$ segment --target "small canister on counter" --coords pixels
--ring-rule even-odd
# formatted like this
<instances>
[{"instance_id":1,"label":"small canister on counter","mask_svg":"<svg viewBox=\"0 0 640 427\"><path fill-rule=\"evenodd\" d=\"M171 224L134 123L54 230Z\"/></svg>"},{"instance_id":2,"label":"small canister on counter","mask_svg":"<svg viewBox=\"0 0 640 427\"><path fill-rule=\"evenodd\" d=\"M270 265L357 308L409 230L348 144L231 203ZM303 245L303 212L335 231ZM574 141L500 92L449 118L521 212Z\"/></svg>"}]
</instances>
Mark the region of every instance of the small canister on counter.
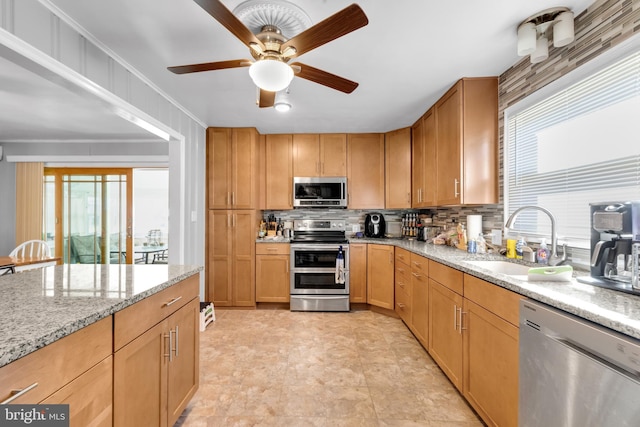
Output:
<instances>
[{"instance_id":1,"label":"small canister on counter","mask_svg":"<svg viewBox=\"0 0 640 427\"><path fill-rule=\"evenodd\" d=\"M477 243L475 239L473 239L468 242L468 252L473 254L477 253Z\"/></svg>"},{"instance_id":2,"label":"small canister on counter","mask_svg":"<svg viewBox=\"0 0 640 427\"><path fill-rule=\"evenodd\" d=\"M516 257L516 240L514 239L508 239L507 242L507 248L506 257L511 259L515 259Z\"/></svg>"}]
</instances>

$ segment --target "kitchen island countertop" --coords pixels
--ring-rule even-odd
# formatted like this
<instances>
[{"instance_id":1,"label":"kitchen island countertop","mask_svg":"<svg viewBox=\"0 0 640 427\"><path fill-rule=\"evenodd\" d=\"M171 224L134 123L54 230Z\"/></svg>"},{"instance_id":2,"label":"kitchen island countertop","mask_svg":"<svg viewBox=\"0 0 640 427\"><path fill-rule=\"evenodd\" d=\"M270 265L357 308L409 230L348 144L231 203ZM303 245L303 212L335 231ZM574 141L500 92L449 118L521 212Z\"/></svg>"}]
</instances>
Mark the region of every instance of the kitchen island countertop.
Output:
<instances>
[{"instance_id":1,"label":"kitchen island countertop","mask_svg":"<svg viewBox=\"0 0 640 427\"><path fill-rule=\"evenodd\" d=\"M135 265L67 264L25 271L0 277L0 367L9 363L141 300L200 272L203 267L178 265Z\"/></svg>"},{"instance_id":2,"label":"kitchen island countertop","mask_svg":"<svg viewBox=\"0 0 640 427\"><path fill-rule=\"evenodd\" d=\"M640 297L612 290L581 283L576 280L575 275L582 273L574 271L574 276L571 282L531 282L491 271L472 264L467 261L492 260L510 261L530 266L541 266L536 264L513 260L508 260L503 256L495 254L472 254L447 246L429 244L415 240L396 239L352 238L349 243L362 243L391 245L402 248L515 292L519 294L549 305L640 340Z\"/></svg>"}]
</instances>

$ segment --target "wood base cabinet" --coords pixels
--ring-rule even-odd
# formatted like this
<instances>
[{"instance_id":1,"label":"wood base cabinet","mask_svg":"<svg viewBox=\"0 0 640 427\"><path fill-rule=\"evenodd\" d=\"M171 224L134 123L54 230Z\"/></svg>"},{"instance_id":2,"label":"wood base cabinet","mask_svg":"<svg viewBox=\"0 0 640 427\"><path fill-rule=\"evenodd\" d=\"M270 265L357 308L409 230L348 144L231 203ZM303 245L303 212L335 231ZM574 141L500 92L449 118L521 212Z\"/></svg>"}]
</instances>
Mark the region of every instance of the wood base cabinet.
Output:
<instances>
[{"instance_id":1,"label":"wood base cabinet","mask_svg":"<svg viewBox=\"0 0 640 427\"><path fill-rule=\"evenodd\" d=\"M413 329L411 320L412 304L412 286L410 260L410 253L402 248L395 248L395 307L395 311L410 329Z\"/></svg>"},{"instance_id":2,"label":"wood base cabinet","mask_svg":"<svg viewBox=\"0 0 640 427\"><path fill-rule=\"evenodd\" d=\"M516 294L470 275L464 274L465 295L464 308L464 378L463 395L489 426L514 427L518 425L518 397L519 339L518 316L520 296Z\"/></svg>"},{"instance_id":3,"label":"wood base cabinet","mask_svg":"<svg viewBox=\"0 0 640 427\"><path fill-rule=\"evenodd\" d=\"M112 390L112 318L108 317L84 328L0 368L0 402L14 396L14 390L27 390L9 403L15 404L69 404L70 425L75 427L92 426L111 426L113 405Z\"/></svg>"},{"instance_id":4,"label":"wood base cabinet","mask_svg":"<svg viewBox=\"0 0 640 427\"><path fill-rule=\"evenodd\" d=\"M463 367L462 356L462 345L463 339L461 321L463 305L462 296L452 291L434 280L430 278L429 283L429 353L458 390L462 390Z\"/></svg>"},{"instance_id":5,"label":"wood base cabinet","mask_svg":"<svg viewBox=\"0 0 640 427\"><path fill-rule=\"evenodd\" d=\"M393 310L395 305L394 302L394 246L389 245L367 244L367 300L368 304L387 309Z\"/></svg>"},{"instance_id":6,"label":"wood base cabinet","mask_svg":"<svg viewBox=\"0 0 640 427\"><path fill-rule=\"evenodd\" d=\"M412 297L412 304L411 323L412 331L425 348L428 348L429 310L429 289L428 270L429 264L426 258L413 253L410 254L411 269Z\"/></svg>"},{"instance_id":7,"label":"wood base cabinet","mask_svg":"<svg viewBox=\"0 0 640 427\"><path fill-rule=\"evenodd\" d=\"M350 296L350 303L367 303L367 244L358 243L358 244L351 243L349 246L349 274Z\"/></svg>"},{"instance_id":8,"label":"wood base cabinet","mask_svg":"<svg viewBox=\"0 0 640 427\"><path fill-rule=\"evenodd\" d=\"M256 302L273 302L288 303L290 300L290 245L282 243L256 243Z\"/></svg>"},{"instance_id":9,"label":"wood base cabinet","mask_svg":"<svg viewBox=\"0 0 640 427\"><path fill-rule=\"evenodd\" d=\"M114 334L116 345L114 356L113 384L114 390L114 426L173 426L176 421L198 388L199 382L199 314L198 281L194 280L176 289L170 288L116 313L114 321ZM144 328L146 323L155 321L156 324L119 348L118 345Z\"/></svg>"},{"instance_id":10,"label":"wood base cabinet","mask_svg":"<svg viewBox=\"0 0 640 427\"><path fill-rule=\"evenodd\" d=\"M255 272L254 268L255 256L255 239L257 227L255 210L209 210L208 229L208 253L207 290L209 299L219 306L255 306Z\"/></svg>"}]
</instances>

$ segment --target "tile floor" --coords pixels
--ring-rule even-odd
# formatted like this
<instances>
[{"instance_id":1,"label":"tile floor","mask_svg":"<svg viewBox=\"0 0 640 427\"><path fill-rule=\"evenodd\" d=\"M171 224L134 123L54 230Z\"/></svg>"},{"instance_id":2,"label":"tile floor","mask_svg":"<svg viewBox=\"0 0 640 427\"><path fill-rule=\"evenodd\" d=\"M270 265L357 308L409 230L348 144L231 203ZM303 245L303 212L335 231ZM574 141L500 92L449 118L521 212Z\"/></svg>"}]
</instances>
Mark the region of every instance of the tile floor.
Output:
<instances>
[{"instance_id":1,"label":"tile floor","mask_svg":"<svg viewBox=\"0 0 640 427\"><path fill-rule=\"evenodd\" d=\"M200 371L200 388L175 426L392 426L469 427L483 424L406 327L401 320L370 311L353 311L349 313L304 313L285 310L216 310L216 320L201 334Z\"/></svg>"}]
</instances>

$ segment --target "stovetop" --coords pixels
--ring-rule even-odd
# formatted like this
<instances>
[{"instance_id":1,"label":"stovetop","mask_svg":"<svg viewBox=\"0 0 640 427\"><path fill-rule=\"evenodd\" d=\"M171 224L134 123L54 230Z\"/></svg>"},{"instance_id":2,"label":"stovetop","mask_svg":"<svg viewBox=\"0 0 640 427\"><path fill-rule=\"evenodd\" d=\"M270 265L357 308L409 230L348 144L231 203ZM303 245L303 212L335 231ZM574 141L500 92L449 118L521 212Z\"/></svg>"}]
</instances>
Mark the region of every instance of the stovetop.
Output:
<instances>
[{"instance_id":1,"label":"stovetop","mask_svg":"<svg viewBox=\"0 0 640 427\"><path fill-rule=\"evenodd\" d=\"M333 220L329 219L317 220L306 219L304 220L294 220L293 235L290 243L347 243L346 234L346 224L344 220Z\"/></svg>"}]
</instances>

